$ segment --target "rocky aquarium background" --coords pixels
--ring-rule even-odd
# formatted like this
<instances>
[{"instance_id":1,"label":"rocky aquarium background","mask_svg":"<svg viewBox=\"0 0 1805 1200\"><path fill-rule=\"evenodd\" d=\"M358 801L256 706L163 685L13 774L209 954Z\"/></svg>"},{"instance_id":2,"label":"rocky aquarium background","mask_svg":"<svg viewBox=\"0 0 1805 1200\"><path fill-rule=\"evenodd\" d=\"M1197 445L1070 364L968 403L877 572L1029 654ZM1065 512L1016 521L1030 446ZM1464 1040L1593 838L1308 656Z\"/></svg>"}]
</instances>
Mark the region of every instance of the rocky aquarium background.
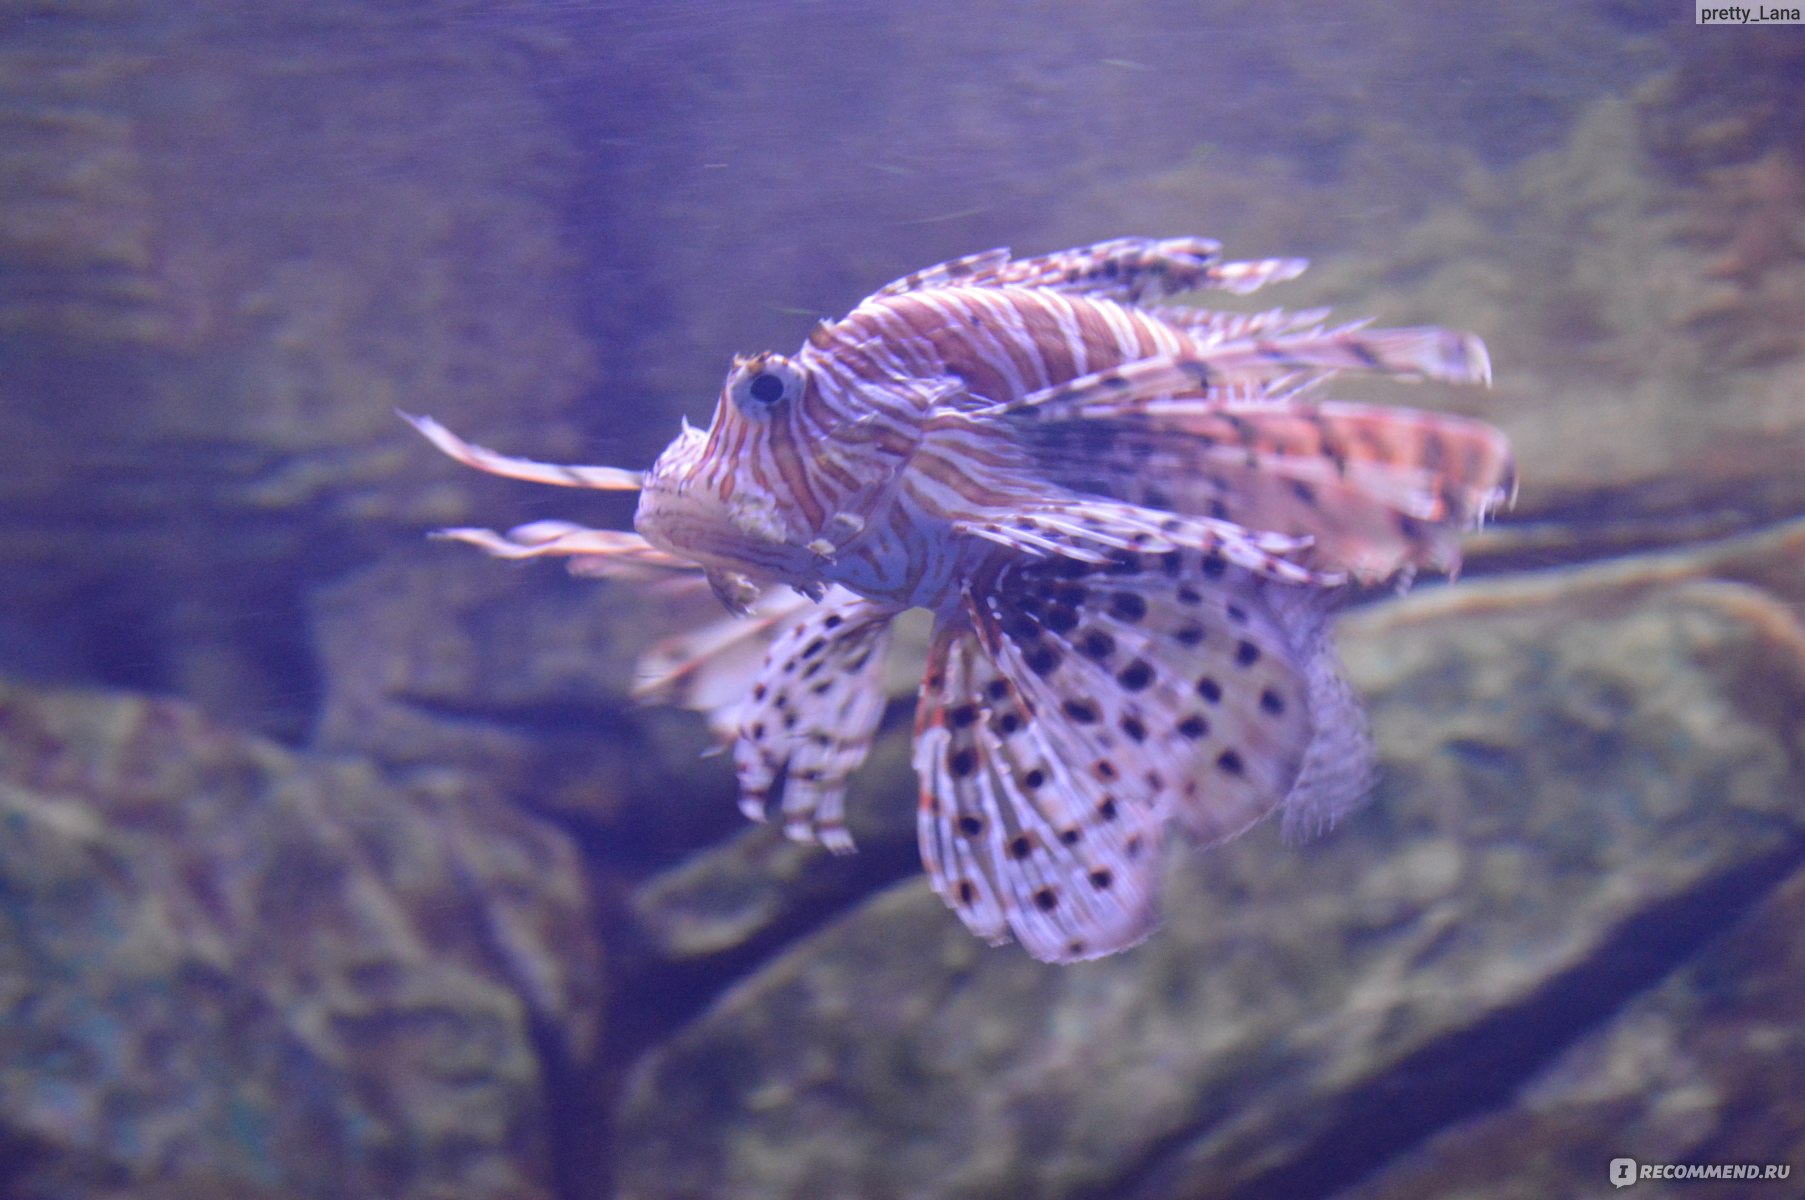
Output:
<instances>
[{"instance_id":1,"label":"rocky aquarium background","mask_svg":"<svg viewBox=\"0 0 1805 1200\"><path fill-rule=\"evenodd\" d=\"M1791 1163L1791 1184L1639 1184L1634 1195L1793 1195L1805 1165L1805 212L1805 27L1699 28L1676 2L943 3L80 0L0 0L0 1196L29 1198L1198 1197L1604 1196L1608 1161ZM1059 970L971 940L918 876L906 755L907 681L851 804L863 854L838 861L743 824L699 717L627 703L635 651L685 619L623 589L426 543L427 528L558 516L625 526L629 502L488 480L440 459L392 415L428 411L475 440L532 457L645 465L686 415L703 420L731 353L797 345L811 323L910 268L1000 243L1035 252L1127 233L1209 233L1238 255L1309 254L1316 267L1270 301L1477 329L1493 349L1496 390L1404 395L1485 415L1513 436L1525 479L1516 512L1472 543L1467 578L1353 612L1341 632L1351 676L1370 701L1386 770L1376 802L1323 841L1292 848L1266 828L1215 854L1174 857L1164 933L1126 956Z\"/></svg>"}]
</instances>

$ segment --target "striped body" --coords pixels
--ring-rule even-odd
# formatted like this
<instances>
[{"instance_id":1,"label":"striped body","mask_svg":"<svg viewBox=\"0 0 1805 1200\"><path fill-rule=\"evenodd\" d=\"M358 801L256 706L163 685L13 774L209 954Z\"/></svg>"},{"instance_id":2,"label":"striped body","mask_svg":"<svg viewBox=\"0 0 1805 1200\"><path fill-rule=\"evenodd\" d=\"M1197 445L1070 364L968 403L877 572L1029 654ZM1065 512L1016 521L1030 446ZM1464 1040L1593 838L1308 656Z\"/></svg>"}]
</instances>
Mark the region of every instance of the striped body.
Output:
<instances>
[{"instance_id":1,"label":"striped body","mask_svg":"<svg viewBox=\"0 0 1805 1200\"><path fill-rule=\"evenodd\" d=\"M1210 287L1241 292L1299 273L1298 260L1225 263L1205 239L1124 240L1022 261L994 251L915 273L881 289L841 320L819 326L797 353L736 359L706 432L687 428L642 479L607 468L559 467L501 458L420 421L440 447L482 469L571 486L643 488L635 525L645 540L544 522L504 535L466 529L451 534L510 557L560 553L595 574L699 569L729 608L752 617L737 634L711 633L659 649L659 692L705 705L734 746L744 809L758 818L778 791L788 833L848 850L840 800L882 717L881 668L892 617L915 606L936 616L915 731L924 860L935 888L980 936L1017 940L1049 962L1094 957L1136 942L1157 920L1157 848L1173 827L1206 844L1230 838L1277 810L1294 830L1327 825L1362 799L1372 775L1363 715L1341 679L1327 629L1342 585L1456 568L1459 538L1515 487L1507 444L1497 430L1466 418L1316 399L1312 389L1340 371L1483 383L1490 369L1478 339L1441 330L1327 327L1323 312L1232 314L1154 304L1171 293ZM815 603L773 599L779 584ZM731 660L744 688L720 684Z\"/></svg>"}]
</instances>

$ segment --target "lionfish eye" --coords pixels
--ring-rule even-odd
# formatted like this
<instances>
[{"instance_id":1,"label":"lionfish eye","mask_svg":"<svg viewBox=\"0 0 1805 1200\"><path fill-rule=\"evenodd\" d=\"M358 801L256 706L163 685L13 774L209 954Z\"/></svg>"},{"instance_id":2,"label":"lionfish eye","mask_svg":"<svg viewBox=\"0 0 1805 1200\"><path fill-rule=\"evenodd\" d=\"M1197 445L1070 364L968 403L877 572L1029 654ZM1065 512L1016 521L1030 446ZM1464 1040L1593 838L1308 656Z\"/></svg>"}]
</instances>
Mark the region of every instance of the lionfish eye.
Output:
<instances>
[{"instance_id":1,"label":"lionfish eye","mask_svg":"<svg viewBox=\"0 0 1805 1200\"><path fill-rule=\"evenodd\" d=\"M805 383L803 373L797 365L782 356L772 354L738 361L729 377L727 391L739 408L748 415L761 420L767 417L785 400L793 401L803 393Z\"/></svg>"},{"instance_id":2,"label":"lionfish eye","mask_svg":"<svg viewBox=\"0 0 1805 1200\"><path fill-rule=\"evenodd\" d=\"M775 374L764 372L754 377L748 387L749 394L755 399L767 405L776 403L784 394L784 384Z\"/></svg>"}]
</instances>

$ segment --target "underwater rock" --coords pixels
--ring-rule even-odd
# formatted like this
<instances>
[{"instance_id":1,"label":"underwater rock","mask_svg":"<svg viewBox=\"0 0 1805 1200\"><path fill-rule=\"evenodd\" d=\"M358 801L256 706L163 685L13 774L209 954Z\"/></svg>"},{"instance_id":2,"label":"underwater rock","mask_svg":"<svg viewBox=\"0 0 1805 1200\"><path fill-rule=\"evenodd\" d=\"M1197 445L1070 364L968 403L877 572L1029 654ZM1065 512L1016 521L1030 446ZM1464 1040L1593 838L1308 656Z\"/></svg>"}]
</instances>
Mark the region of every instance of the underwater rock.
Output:
<instances>
[{"instance_id":1,"label":"underwater rock","mask_svg":"<svg viewBox=\"0 0 1805 1200\"><path fill-rule=\"evenodd\" d=\"M735 962L750 949L772 949L777 942L812 927L878 888L920 869L914 804L899 802L914 795L916 786L910 759L909 722L896 719L874 744L869 761L853 776L847 825L859 851L851 856L823 854L818 846L790 842L775 823L743 827L736 835L698 853L646 881L632 893L629 904L649 956L662 964L704 965L720 958Z\"/></svg>"},{"instance_id":2,"label":"underwater rock","mask_svg":"<svg viewBox=\"0 0 1805 1200\"><path fill-rule=\"evenodd\" d=\"M723 616L712 596L667 599L623 585L569 578L556 568L512 568L443 546L422 544L313 592L309 607L325 690L313 744L324 752L366 756L395 767L441 765L463 768L535 811L584 828L607 831L621 857L670 858L740 829L730 761L702 755L710 746L701 720L672 709L639 705L630 698L636 656L661 635Z\"/></svg>"},{"instance_id":3,"label":"underwater rock","mask_svg":"<svg viewBox=\"0 0 1805 1200\"><path fill-rule=\"evenodd\" d=\"M622 1196L978 1195L1251 1196L1329 1192L1354 1182L1449 1121L1496 1102L1678 963L1805 858L1800 714L1805 712L1805 648L1796 565L1805 525L1687 557L1676 554L1421 595L1349 616L1341 633L1350 676L1369 701L1385 770L1376 803L1322 842L1287 848L1270 828L1212 853L1175 855L1163 930L1143 947L1109 960L1056 969L972 942L918 879L893 887L750 974L640 1063L623 1102L618 1139Z\"/></svg>"},{"instance_id":4,"label":"underwater rock","mask_svg":"<svg viewBox=\"0 0 1805 1200\"><path fill-rule=\"evenodd\" d=\"M8 1193L71 1200L174 1186L182 1193L281 1197L548 1197L553 1195L547 1074L593 1055L600 974L589 902L574 851L561 836L448 772L424 772L391 784L365 763L303 761L270 743L221 728L180 703L122 695L0 687L0 1082L0 1140L20 1149L6 1175Z\"/></svg>"},{"instance_id":5,"label":"underwater rock","mask_svg":"<svg viewBox=\"0 0 1805 1200\"><path fill-rule=\"evenodd\" d=\"M1437 1133L1343 1194L1341 1200L1459 1195L1481 1200L1600 1193L1610 1159L1630 1156L1641 1162L1793 1164L1795 1175L1805 1158L1805 1045L1797 1031L1797 998L1805 988L1805 946L1796 935L1805 917L1805 872L1796 870L1753 902L1734 873L1701 897L1712 908L1667 914L1672 923L1691 922L1678 937L1716 937L1692 957L1543 1066L1504 1103ZM1718 601L1741 608L1749 624L1775 630L1775 663L1749 665L1758 676L1738 699L1763 724L1772 724L1795 765L1805 759L1805 705L1787 664L1798 653L1798 622L1805 621L1805 521L1699 555L1665 557L1667 571L1757 582L1773 588L1791 611L1778 613L1769 597L1740 586L1713 588ZM1708 1183L1642 1181L1636 1195L1675 1196ZM1796 846L1772 863L1747 874L1757 887L1796 858ZM1792 1186L1764 1180L1748 1186L1751 1192ZM1626 567L1618 569L1624 579L1658 574ZM1674 933L1648 930L1656 946ZM1621 969L1639 970L1632 958Z\"/></svg>"},{"instance_id":6,"label":"underwater rock","mask_svg":"<svg viewBox=\"0 0 1805 1200\"><path fill-rule=\"evenodd\" d=\"M1473 571L1540 566L1691 542L1743 531L1805 511L1805 476L1794 468L1805 448L1805 258L1805 164L1793 146L1760 150L1677 187L1649 130L1650 122L1692 120L1684 106L1705 103L1698 92L1651 86L1635 100L1601 99L1584 109L1561 143L1502 170L1468 170L1460 187L1417 220L1321 263L1327 298L1345 306L1356 298L1386 314L1422 312L1484 332L1496 368L1497 390L1487 397L1447 397L1507 429L1524 469L1522 495L1508 521L1472 540L1467 558Z\"/></svg>"},{"instance_id":7,"label":"underwater rock","mask_svg":"<svg viewBox=\"0 0 1805 1200\"><path fill-rule=\"evenodd\" d=\"M1610 1160L1627 1156L1641 1163L1790 1165L1790 1182L1757 1179L1742 1184L1647 1180L1637 1184L1635 1196L1679 1197L1706 1187L1754 1196L1794 1194L1805 1157L1805 1046L1798 1023L1798 997L1805 992L1805 943L1797 935L1805 919L1805 872L1796 872L1716 941L1658 986L1629 1004L1597 1032L1581 1039L1526 1083L1507 1106L1452 1126L1344 1193L1337 1200L1427 1200L1456 1194L1469 1200L1512 1200L1551 1196L1603 1195Z\"/></svg>"}]
</instances>

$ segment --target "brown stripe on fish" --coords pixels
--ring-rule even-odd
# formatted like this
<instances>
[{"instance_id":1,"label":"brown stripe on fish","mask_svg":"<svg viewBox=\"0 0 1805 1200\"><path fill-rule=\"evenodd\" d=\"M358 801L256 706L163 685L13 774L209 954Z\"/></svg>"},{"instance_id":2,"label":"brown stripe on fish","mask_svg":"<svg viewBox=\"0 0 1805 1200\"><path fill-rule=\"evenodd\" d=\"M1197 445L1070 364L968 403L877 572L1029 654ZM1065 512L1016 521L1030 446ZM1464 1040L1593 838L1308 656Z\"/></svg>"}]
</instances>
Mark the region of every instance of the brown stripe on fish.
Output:
<instances>
[{"instance_id":1,"label":"brown stripe on fish","mask_svg":"<svg viewBox=\"0 0 1805 1200\"><path fill-rule=\"evenodd\" d=\"M1039 365L1035 384L1037 388L1084 373L1076 364L1082 349L1071 335L1076 330L1061 318L1062 296L1027 293L1036 303L1017 302L1012 305L1020 320L1030 348Z\"/></svg>"},{"instance_id":2,"label":"brown stripe on fish","mask_svg":"<svg viewBox=\"0 0 1805 1200\"><path fill-rule=\"evenodd\" d=\"M1034 340L1025 319L1031 307L1020 302L1021 293L993 289L958 292L957 300L967 320L964 328L956 323L950 328L961 338L968 338L978 345L989 344L998 364L1006 364L1010 399L1026 394L1051 382L1041 350ZM970 329L969 317L981 313L988 318L980 329ZM956 355L957 339L941 343L943 352Z\"/></svg>"}]
</instances>

